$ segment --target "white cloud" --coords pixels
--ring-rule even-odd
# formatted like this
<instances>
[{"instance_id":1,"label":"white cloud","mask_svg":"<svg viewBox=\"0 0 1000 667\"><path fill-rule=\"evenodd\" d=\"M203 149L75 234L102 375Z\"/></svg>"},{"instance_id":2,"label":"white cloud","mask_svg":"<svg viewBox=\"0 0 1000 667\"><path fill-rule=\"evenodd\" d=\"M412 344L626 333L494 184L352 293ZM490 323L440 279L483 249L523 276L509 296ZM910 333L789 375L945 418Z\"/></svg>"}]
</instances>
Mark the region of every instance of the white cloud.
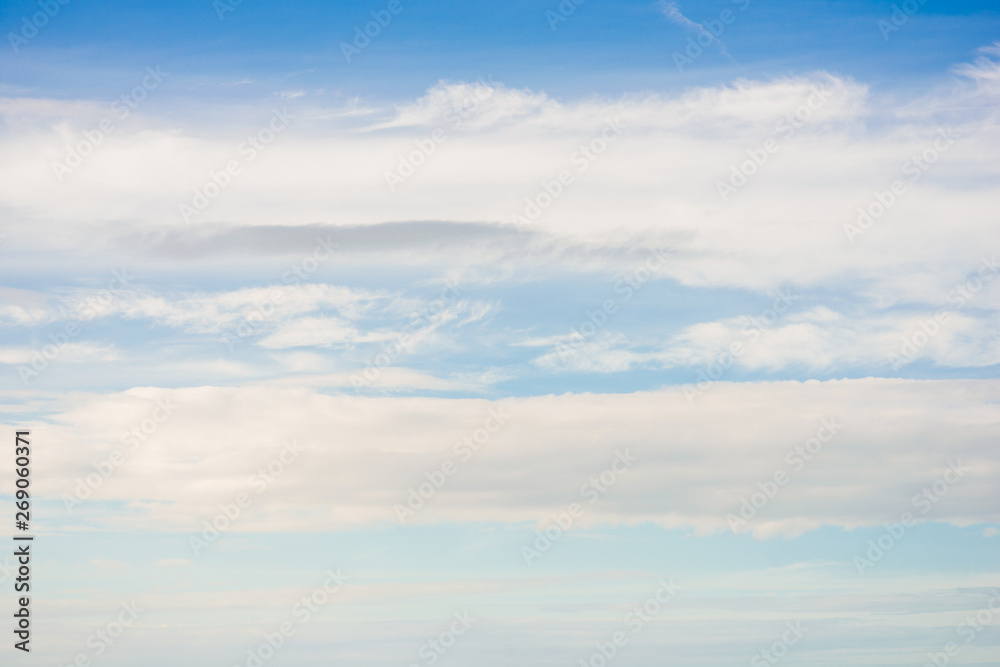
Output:
<instances>
[{"instance_id":1,"label":"white cloud","mask_svg":"<svg viewBox=\"0 0 1000 667\"><path fill-rule=\"evenodd\" d=\"M41 343L36 347L8 347L0 348L0 364L30 364L35 360L50 361L56 359L63 362L80 363L103 361L113 361L119 358L118 353L112 345L98 345L87 343L65 343L57 346L46 341Z\"/></svg>"},{"instance_id":2,"label":"white cloud","mask_svg":"<svg viewBox=\"0 0 1000 667\"><path fill-rule=\"evenodd\" d=\"M359 340L376 340L370 335L363 336L359 331L342 320L335 317L303 317L283 325L277 330L260 341L261 347L276 349L309 346L328 347L338 344L344 344Z\"/></svg>"},{"instance_id":3,"label":"white cloud","mask_svg":"<svg viewBox=\"0 0 1000 667\"><path fill-rule=\"evenodd\" d=\"M871 379L821 382L715 383L692 405L678 388L630 394L545 396L496 400L331 396L296 387L145 389L104 396L66 396L70 406L46 423L26 424L47 446L37 454L48 474L37 482L41 496L58 499L114 447L122 448L123 434L153 413L156 398L177 403L175 411L94 494L95 501L125 500L128 510L109 514L94 504L75 508L79 520L148 529L194 531L237 493L252 491L247 478L279 453L282 442L296 440L305 450L239 519L239 531L326 530L353 525L397 521L392 508L446 459L456 460L460 470L414 520L535 522L581 498L579 486L611 465L618 450L627 450L639 460L598 502L587 506L585 524L643 522L708 531L727 529L724 518L780 468L792 473L785 454L814 436L825 417L843 425L839 432L762 511L750 527L762 535L797 533L822 526L876 526L910 510L921 519L965 524L998 522L1000 516L990 499L1000 479L1000 460L992 444L1000 426L995 404L1000 382L984 380L910 381ZM942 476L952 460L968 468L961 481L926 514L919 514L910 499ZM483 424L491 409L503 411L508 421L467 463L460 460L451 447Z\"/></svg>"},{"instance_id":4,"label":"white cloud","mask_svg":"<svg viewBox=\"0 0 1000 667\"><path fill-rule=\"evenodd\" d=\"M53 317L44 295L32 291L7 288L0 288L0 297L3 301L0 305L0 323L19 326L33 326L51 321Z\"/></svg>"},{"instance_id":5,"label":"white cloud","mask_svg":"<svg viewBox=\"0 0 1000 667\"><path fill-rule=\"evenodd\" d=\"M971 63L959 65L955 68L958 73L984 84L994 86L1000 82L1000 41L979 49L979 56Z\"/></svg>"},{"instance_id":6,"label":"white cloud","mask_svg":"<svg viewBox=\"0 0 1000 667\"><path fill-rule=\"evenodd\" d=\"M460 299L406 298L399 293L377 292L319 283L300 285L280 285L244 288L228 292L156 293L147 288L117 290L99 303L91 290L74 290L54 300L52 304L32 312L30 317L20 310L12 309L9 324L38 324L63 319L90 320L115 316L144 320L193 333L224 333L241 337L261 337L258 342L262 347L276 349L307 346L326 347L341 344L382 342L399 338L401 326L408 335L404 349L432 342L444 326L458 328L486 319L496 312L497 303ZM17 363L32 356L34 351L27 348L0 349L0 363ZM98 348L74 343L64 347L69 357L84 357L84 351ZM392 325L386 329L372 329L369 320ZM35 298L43 300L45 295L37 294Z\"/></svg>"},{"instance_id":7,"label":"white cloud","mask_svg":"<svg viewBox=\"0 0 1000 667\"><path fill-rule=\"evenodd\" d=\"M131 319L150 319L160 324L199 333L217 332L247 322L255 328L267 323L320 310L335 310L352 319L391 306L394 299L391 295L324 284L308 284L245 288L229 292L209 293L191 293L176 295L157 295L148 290L131 290L119 292L100 314L104 316L117 315ZM81 295L78 302L86 304L86 297Z\"/></svg>"},{"instance_id":8,"label":"white cloud","mask_svg":"<svg viewBox=\"0 0 1000 667\"><path fill-rule=\"evenodd\" d=\"M316 371L322 367L321 359L311 354L312 358L293 359L292 364L301 363L298 369L302 374L270 380L261 384L276 387L348 388L357 391L360 386L365 393L390 394L417 390L483 393L491 384L509 377L495 371L488 371L483 373L442 377L400 366L377 367L378 373L371 378L362 370L355 372L325 373ZM359 385L360 380L366 381Z\"/></svg>"},{"instance_id":9,"label":"white cloud","mask_svg":"<svg viewBox=\"0 0 1000 667\"><path fill-rule=\"evenodd\" d=\"M449 131L461 127L467 130L488 128L498 123L511 123L530 119L547 114L560 114L562 110L559 104L544 94L523 90L511 89L490 79L470 83L460 82L456 83L440 82L415 102L399 105L392 119L373 125L370 129L422 126L440 127Z\"/></svg>"},{"instance_id":10,"label":"white cloud","mask_svg":"<svg viewBox=\"0 0 1000 667\"><path fill-rule=\"evenodd\" d=\"M278 210L283 224L302 225L326 219L364 225L402 220L509 222L561 170L570 169L575 181L533 225L556 240L574 240L600 246L670 242L678 251L665 273L687 285L744 287L759 290L785 283L810 287L835 281L889 285L920 271L938 277L939 288L979 258L981 242L994 228L996 121L985 112L995 98L995 53L987 49L979 61L959 69L954 82L907 104L872 91L863 83L825 73L694 89L684 93L562 100L496 83L441 83L420 98L367 115L373 121L364 129L332 112L328 122L297 125L286 131L218 197L195 223L228 220L250 225L273 224ZM205 174L235 157L240 137L210 139L177 123L151 120L138 132L123 126L61 184L51 175L51 163L90 126L85 103L7 101L3 116L16 128L32 113L46 110L16 135L0 135L0 189L0 204L22 217L46 223L12 240L50 244L59 232L95 218L181 228L177 206L204 184ZM852 246L842 230L896 177L907 160L924 150L941 127L952 126L960 139ZM389 193L384 178L414 146L478 93L486 99L396 192ZM781 147L727 203L719 198L716 184L774 135ZM574 153L597 137L608 120L618 118L624 128L620 139L581 172L572 161ZM815 88L828 91L828 97L790 137L775 128L809 101ZM486 247L459 261L450 251L423 253L413 262L473 263L491 251ZM883 261L889 248L895 257L891 267ZM136 304L137 308L156 309L156 303ZM955 107L956 94L967 102Z\"/></svg>"},{"instance_id":11,"label":"white cloud","mask_svg":"<svg viewBox=\"0 0 1000 667\"><path fill-rule=\"evenodd\" d=\"M89 564L99 569L113 571L125 569L128 567L128 564L120 560L96 558L89 561Z\"/></svg>"},{"instance_id":12,"label":"white cloud","mask_svg":"<svg viewBox=\"0 0 1000 667\"><path fill-rule=\"evenodd\" d=\"M822 306L777 315L773 312L704 322L686 327L678 334L652 344L628 339L624 334L601 331L588 338L575 334L522 342L524 346L551 345L554 349L536 358L533 363L546 370L581 372L624 372L639 366L666 368L681 366L704 367L720 362L754 371L779 371L790 368L802 368L814 372L862 366L889 372L897 356L908 363L922 357L941 367L963 368L988 366L1000 363L1000 328L997 324L997 311L930 311L921 315L880 312L848 316Z\"/></svg>"},{"instance_id":13,"label":"white cloud","mask_svg":"<svg viewBox=\"0 0 1000 667\"><path fill-rule=\"evenodd\" d=\"M600 332L587 340L572 335L556 337L554 350L544 354L534 360L535 365L545 370L593 373L611 373L628 371L635 367L648 364L661 367L672 365L665 358L664 354L656 352L638 352L629 348L626 337L619 333ZM533 346L542 341L529 341Z\"/></svg>"}]
</instances>

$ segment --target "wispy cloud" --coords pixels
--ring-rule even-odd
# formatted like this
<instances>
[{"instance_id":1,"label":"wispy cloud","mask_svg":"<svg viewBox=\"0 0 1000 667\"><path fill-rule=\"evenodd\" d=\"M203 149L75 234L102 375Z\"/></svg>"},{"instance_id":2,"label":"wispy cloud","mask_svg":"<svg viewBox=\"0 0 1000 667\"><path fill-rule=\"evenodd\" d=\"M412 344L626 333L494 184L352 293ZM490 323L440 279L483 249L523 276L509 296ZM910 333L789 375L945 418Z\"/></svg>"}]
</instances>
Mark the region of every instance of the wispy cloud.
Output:
<instances>
[{"instance_id":1,"label":"wispy cloud","mask_svg":"<svg viewBox=\"0 0 1000 667\"><path fill-rule=\"evenodd\" d=\"M731 58L722 41L705 28L702 24L694 22L685 16L680 10L676 2L665 0L660 0L658 4L661 11L668 20L690 32L699 33L703 33L708 36L710 40L718 46L720 53L731 59Z\"/></svg>"}]
</instances>

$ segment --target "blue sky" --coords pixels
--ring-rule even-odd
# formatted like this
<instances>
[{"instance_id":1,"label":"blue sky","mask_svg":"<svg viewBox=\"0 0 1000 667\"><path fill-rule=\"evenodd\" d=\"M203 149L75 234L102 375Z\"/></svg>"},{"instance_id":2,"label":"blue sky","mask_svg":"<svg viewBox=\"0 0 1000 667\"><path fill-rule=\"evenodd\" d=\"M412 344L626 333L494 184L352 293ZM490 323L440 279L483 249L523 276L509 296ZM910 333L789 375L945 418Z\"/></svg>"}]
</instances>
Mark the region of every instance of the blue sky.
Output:
<instances>
[{"instance_id":1,"label":"blue sky","mask_svg":"<svg viewBox=\"0 0 1000 667\"><path fill-rule=\"evenodd\" d=\"M546 12L558 12L559 2L481 2L401 3L404 8L352 62L346 62L338 45L354 39L354 28L371 20L370 12L385 8L354 3L302 2L287 4L242 2L219 18L211 2L194 1L181 3L129 2L92 5L70 2L18 53L4 52L5 83L57 96L113 97L131 74L129 66L157 62L185 83L185 89L171 91L176 97L259 96L288 80L350 96L360 94L390 101L417 96L440 79L466 81L491 73L512 87L540 89L554 95L580 96L676 89L698 84L730 82L735 76L770 77L823 69L893 87L915 87L928 78L941 79L943 72L995 38L998 20L991 2L928 2L885 40L876 21L891 18L893 3L847 2L705 2L681 8L696 24L716 19L726 9L736 9L739 18L719 35L732 57L728 60L713 49L679 77L670 56L687 45L688 32L665 19L655 2L583 3L553 30ZM5 2L1 17L9 28L37 10L36 2ZM222 82L249 78L255 82L237 93L218 89Z\"/></svg>"},{"instance_id":2,"label":"blue sky","mask_svg":"<svg viewBox=\"0 0 1000 667\"><path fill-rule=\"evenodd\" d=\"M35 444L36 650L45 664L164 665L523 665L686 665L855 665L996 664L1000 661L999 482L1000 268L996 238L1000 14L991 2L478 2L114 3L4 2L0 56L0 407L10 431L30 427ZM93 639L118 620L123 604L142 609L113 643ZM265 642L286 621L293 630L273 652ZM600 650L620 630L628 640L609 658ZM469 631L450 636L457 614L476 618ZM0 559L4 604L13 604L6 561ZM300 624L302 597L325 600ZM635 630L635 606L657 609ZM369 43L353 40L381 15Z\"/></svg>"}]
</instances>

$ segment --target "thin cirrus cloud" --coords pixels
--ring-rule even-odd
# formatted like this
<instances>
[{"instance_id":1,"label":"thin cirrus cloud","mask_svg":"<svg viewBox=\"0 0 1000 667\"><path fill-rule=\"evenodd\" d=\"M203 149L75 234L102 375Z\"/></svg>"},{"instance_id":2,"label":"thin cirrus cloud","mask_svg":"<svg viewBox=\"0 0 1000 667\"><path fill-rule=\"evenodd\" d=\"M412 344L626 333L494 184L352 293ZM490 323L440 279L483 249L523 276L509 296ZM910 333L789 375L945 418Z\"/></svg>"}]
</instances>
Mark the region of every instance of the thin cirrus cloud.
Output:
<instances>
[{"instance_id":1,"label":"thin cirrus cloud","mask_svg":"<svg viewBox=\"0 0 1000 667\"><path fill-rule=\"evenodd\" d=\"M691 20L682 13L676 2L669 2L666 0L661 0L658 4L659 9L668 20L689 32L701 35L701 33L710 37L709 43L716 44L721 54L731 59L731 57L721 40L701 24ZM744 10L749 3L748 2L741 7Z\"/></svg>"},{"instance_id":2,"label":"thin cirrus cloud","mask_svg":"<svg viewBox=\"0 0 1000 667\"><path fill-rule=\"evenodd\" d=\"M226 292L206 293L157 294L148 288L133 286L109 290L102 287L63 290L50 298L48 307L34 309L31 318L23 318L10 324L35 325L45 322L71 320L87 322L102 318L117 317L148 320L160 325L198 333L217 332L246 321L252 312L263 321L273 317L278 320L323 310L335 310L352 319L364 317L372 313L398 315L417 308L417 302L402 302L393 295L328 284L277 285L262 287L248 287ZM37 294L37 300L42 301L46 295Z\"/></svg>"},{"instance_id":3,"label":"thin cirrus cloud","mask_svg":"<svg viewBox=\"0 0 1000 667\"><path fill-rule=\"evenodd\" d=\"M990 366L1000 363L1000 337L995 310L969 317L955 312L927 313L922 316L891 317L887 315L868 317L847 317L823 307L785 315L780 322L765 324L751 316L701 323L685 328L670 340L651 347L630 343L624 335L605 332L581 343L571 335L560 337L553 350L535 359L534 363L546 369L579 372L622 372L638 366L707 368L721 365L752 371L779 371L793 366L821 372L841 368L865 367L887 372L897 357L907 364L920 357L943 367L962 368Z\"/></svg>"},{"instance_id":4,"label":"thin cirrus cloud","mask_svg":"<svg viewBox=\"0 0 1000 667\"><path fill-rule=\"evenodd\" d=\"M79 363L103 361L108 362L119 360L120 355L112 344L103 345L84 343L66 343L58 346L58 356L61 361L69 363ZM45 340L36 347L0 347L0 364L17 365L28 367L36 361L43 360L42 353L49 346L56 349L49 340Z\"/></svg>"}]
</instances>

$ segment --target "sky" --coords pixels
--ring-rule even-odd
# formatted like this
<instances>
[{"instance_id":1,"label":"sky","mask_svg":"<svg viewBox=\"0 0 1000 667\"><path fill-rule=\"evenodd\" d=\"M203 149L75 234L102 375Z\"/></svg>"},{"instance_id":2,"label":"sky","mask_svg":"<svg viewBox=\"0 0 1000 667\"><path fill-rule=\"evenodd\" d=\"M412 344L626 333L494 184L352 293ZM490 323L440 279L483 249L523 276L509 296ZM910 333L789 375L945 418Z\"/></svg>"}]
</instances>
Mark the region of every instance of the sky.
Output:
<instances>
[{"instance_id":1,"label":"sky","mask_svg":"<svg viewBox=\"0 0 1000 667\"><path fill-rule=\"evenodd\" d=\"M994 2L587 1L346 2L14 0L0 4L0 414L12 446L16 429L32 431L33 654L9 659L53 666L422 666L993 665L1000 663L1000 289L996 212L1000 199L1000 12ZM0 556L0 605L15 608L13 555ZM0 458L0 500L13 513L14 453Z\"/></svg>"}]
</instances>

